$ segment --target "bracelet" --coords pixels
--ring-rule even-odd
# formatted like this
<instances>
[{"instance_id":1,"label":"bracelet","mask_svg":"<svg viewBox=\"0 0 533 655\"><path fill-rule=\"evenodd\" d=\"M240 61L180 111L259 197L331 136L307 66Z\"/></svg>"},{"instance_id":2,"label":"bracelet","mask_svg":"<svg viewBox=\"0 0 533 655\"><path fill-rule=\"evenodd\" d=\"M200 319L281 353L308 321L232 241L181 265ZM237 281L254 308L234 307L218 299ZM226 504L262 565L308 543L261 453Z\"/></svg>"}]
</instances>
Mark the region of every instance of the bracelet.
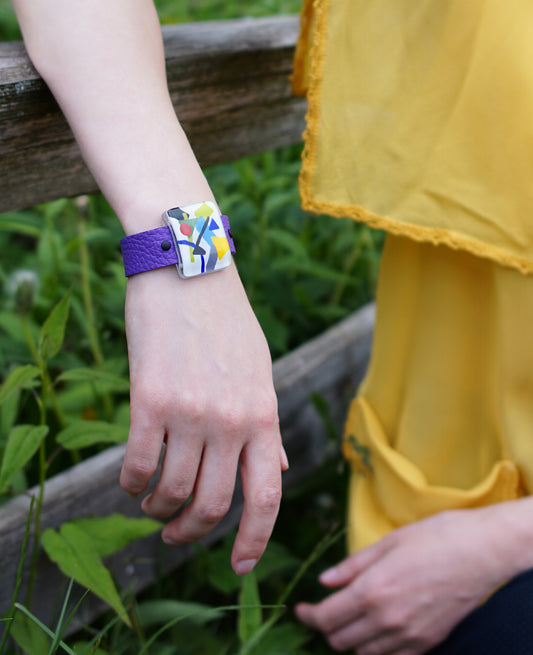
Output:
<instances>
[{"instance_id":1,"label":"bracelet","mask_svg":"<svg viewBox=\"0 0 533 655\"><path fill-rule=\"evenodd\" d=\"M187 278L218 271L230 265L232 255L236 252L228 217L220 214L213 202L207 201L170 209L163 213L164 226L125 237L120 241L126 277L175 264L181 278Z\"/></svg>"}]
</instances>

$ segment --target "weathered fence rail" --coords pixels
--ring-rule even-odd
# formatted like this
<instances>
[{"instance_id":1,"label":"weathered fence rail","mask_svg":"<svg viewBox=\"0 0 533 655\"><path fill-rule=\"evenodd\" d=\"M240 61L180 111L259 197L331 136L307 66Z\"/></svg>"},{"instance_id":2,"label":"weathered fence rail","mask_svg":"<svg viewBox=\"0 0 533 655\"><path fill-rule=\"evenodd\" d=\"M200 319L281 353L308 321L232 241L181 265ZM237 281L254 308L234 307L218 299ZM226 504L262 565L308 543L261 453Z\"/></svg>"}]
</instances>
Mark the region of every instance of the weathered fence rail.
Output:
<instances>
[{"instance_id":1,"label":"weathered fence rail","mask_svg":"<svg viewBox=\"0 0 533 655\"><path fill-rule=\"evenodd\" d=\"M163 29L169 84L174 104L201 163L207 165L298 142L303 130L305 102L291 96L289 78L298 27L297 17L283 16L265 19L249 19L168 27ZM72 134L52 96L29 61L21 43L0 43L0 212L23 208L61 197L96 191L96 186L82 160ZM285 488L311 473L322 461L327 451L326 430L310 399L315 392L327 399L333 419L340 427L347 404L366 368L372 333L374 310L370 305L317 338L274 363L274 378L278 398L282 434L292 467L284 475ZM123 454L123 446L110 449L47 481L41 527L56 527L71 518L120 512L129 516L140 515L139 502L121 491L117 482ZM121 585L138 590L152 582L157 572L168 572L191 556L191 546L166 547L157 534L132 545L112 558L112 567ZM0 508L0 569L3 583L0 587L0 613L8 607L14 584L29 503L28 495L16 498ZM55 566L41 555L32 608L45 620L53 610L62 578ZM243 500L237 489L230 513L205 542L210 543L237 525ZM85 602L81 621L89 621L102 609L98 599Z\"/></svg>"},{"instance_id":2,"label":"weathered fence rail","mask_svg":"<svg viewBox=\"0 0 533 655\"><path fill-rule=\"evenodd\" d=\"M172 98L185 130L202 165L210 165L300 141L304 123L305 101L292 96L289 82L295 41L298 31L298 19L294 16L232 20L163 27L168 80ZM73 136L56 102L27 57L22 42L0 43L0 212L27 207L53 199L96 191L96 184L85 165Z\"/></svg>"}]
</instances>

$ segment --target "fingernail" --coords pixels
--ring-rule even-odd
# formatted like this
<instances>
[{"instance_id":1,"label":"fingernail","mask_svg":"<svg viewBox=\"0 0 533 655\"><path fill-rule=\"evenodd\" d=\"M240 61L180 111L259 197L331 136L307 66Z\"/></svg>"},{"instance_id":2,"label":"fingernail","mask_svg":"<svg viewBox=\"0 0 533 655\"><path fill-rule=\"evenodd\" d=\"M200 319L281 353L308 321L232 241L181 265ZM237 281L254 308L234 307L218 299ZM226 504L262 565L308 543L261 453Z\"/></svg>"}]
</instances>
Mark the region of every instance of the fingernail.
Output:
<instances>
[{"instance_id":1,"label":"fingernail","mask_svg":"<svg viewBox=\"0 0 533 655\"><path fill-rule=\"evenodd\" d=\"M287 470L289 469L289 463L287 455L285 450L282 445L281 451L282 461L282 470L286 471Z\"/></svg>"},{"instance_id":2,"label":"fingernail","mask_svg":"<svg viewBox=\"0 0 533 655\"><path fill-rule=\"evenodd\" d=\"M147 512L147 506L148 506L152 495L150 494L144 498L141 503L141 510L145 512Z\"/></svg>"},{"instance_id":3,"label":"fingernail","mask_svg":"<svg viewBox=\"0 0 533 655\"><path fill-rule=\"evenodd\" d=\"M244 560L236 563L234 567L235 572L239 575L245 575L251 572L258 561L255 559L250 559L248 560Z\"/></svg>"},{"instance_id":4,"label":"fingernail","mask_svg":"<svg viewBox=\"0 0 533 655\"><path fill-rule=\"evenodd\" d=\"M319 578L320 582L326 584L335 582L337 578L337 571L335 566L326 570L320 574Z\"/></svg>"},{"instance_id":5,"label":"fingernail","mask_svg":"<svg viewBox=\"0 0 533 655\"><path fill-rule=\"evenodd\" d=\"M164 543L170 546L176 546L180 545L181 542L178 541L166 536L162 536L162 539Z\"/></svg>"}]
</instances>

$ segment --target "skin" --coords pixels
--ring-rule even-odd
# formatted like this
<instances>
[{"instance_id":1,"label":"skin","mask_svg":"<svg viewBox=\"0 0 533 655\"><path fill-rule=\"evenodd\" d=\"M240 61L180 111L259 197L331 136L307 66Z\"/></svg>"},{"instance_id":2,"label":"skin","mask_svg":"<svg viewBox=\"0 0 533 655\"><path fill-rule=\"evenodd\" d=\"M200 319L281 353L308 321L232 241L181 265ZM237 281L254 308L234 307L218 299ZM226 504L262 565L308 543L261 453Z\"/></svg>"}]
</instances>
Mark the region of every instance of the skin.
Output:
<instances>
[{"instance_id":1,"label":"skin","mask_svg":"<svg viewBox=\"0 0 533 655\"><path fill-rule=\"evenodd\" d=\"M514 576L533 567L531 514L533 510L533 498L525 498L476 509L445 512L396 530L375 544L347 558L320 576L320 582L334 592L318 604L301 603L296 608L297 617L308 626L321 631L332 647L337 651L355 650L358 655L421 655L442 641L459 622L498 587Z\"/></svg>"},{"instance_id":2,"label":"skin","mask_svg":"<svg viewBox=\"0 0 533 655\"><path fill-rule=\"evenodd\" d=\"M272 376L267 344L245 299L242 287L230 284L237 271L233 268L212 276L206 295L202 279L183 281L179 304L174 301L176 278L175 270L163 269L156 272L157 281L155 288L151 276L135 276L128 285L126 304L126 322L130 362L131 392L131 427L121 479L122 486L134 494L143 491L156 468L163 438L167 443L162 473L156 488L142 503L143 510L154 517L168 518L193 494L193 500L180 515L164 527L163 538L168 544L195 541L208 533L227 512L233 492L239 459L245 499L244 511L232 558L237 571L240 563L259 558L270 535L280 500L280 442L275 399L270 385L264 384ZM167 348L158 346L169 339L170 325L177 349L171 359ZM152 310L143 314L129 308L145 300ZM157 348L144 348L145 334L153 335ZM186 311L192 306L197 307L194 313Z\"/></svg>"},{"instance_id":3,"label":"skin","mask_svg":"<svg viewBox=\"0 0 533 655\"><path fill-rule=\"evenodd\" d=\"M280 436L270 357L265 338L247 300L234 263L228 270L193 280L180 280L174 266L134 276L128 280L125 312L131 384L131 426L121 478L121 487L134 496L145 491L163 456L162 474L151 494L142 501L143 510L156 518L171 518L193 493L193 498L184 511L165 526L162 539L171 544L194 541L208 534L229 509L239 462L245 503L232 555L232 566L239 575L250 571L264 551L277 515L281 494L281 470L289 467ZM176 116L167 89L162 41L157 14L151 0L14 0L14 4L29 55L62 108L91 171L128 235L161 226L161 214L168 208L214 198Z\"/></svg>"}]
</instances>

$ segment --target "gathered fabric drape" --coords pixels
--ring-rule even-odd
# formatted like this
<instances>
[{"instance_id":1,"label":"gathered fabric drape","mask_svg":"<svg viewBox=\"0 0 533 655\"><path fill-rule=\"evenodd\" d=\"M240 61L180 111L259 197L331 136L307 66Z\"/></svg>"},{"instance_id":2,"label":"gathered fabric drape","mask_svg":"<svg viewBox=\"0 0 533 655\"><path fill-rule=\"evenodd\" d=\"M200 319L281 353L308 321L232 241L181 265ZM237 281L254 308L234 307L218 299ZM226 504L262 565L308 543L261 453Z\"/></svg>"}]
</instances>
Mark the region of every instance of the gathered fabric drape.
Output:
<instances>
[{"instance_id":1,"label":"gathered fabric drape","mask_svg":"<svg viewBox=\"0 0 533 655\"><path fill-rule=\"evenodd\" d=\"M307 93L309 105L300 188L304 209L351 218L388 231L378 289L378 317L370 369L348 416L343 449L352 466L349 520L351 550L366 546L396 527L445 509L473 507L529 494L533 484L533 350L530 346L533 306L533 4L527 0L438 0L308 0L304 6L293 80L295 91Z\"/></svg>"}]
</instances>

